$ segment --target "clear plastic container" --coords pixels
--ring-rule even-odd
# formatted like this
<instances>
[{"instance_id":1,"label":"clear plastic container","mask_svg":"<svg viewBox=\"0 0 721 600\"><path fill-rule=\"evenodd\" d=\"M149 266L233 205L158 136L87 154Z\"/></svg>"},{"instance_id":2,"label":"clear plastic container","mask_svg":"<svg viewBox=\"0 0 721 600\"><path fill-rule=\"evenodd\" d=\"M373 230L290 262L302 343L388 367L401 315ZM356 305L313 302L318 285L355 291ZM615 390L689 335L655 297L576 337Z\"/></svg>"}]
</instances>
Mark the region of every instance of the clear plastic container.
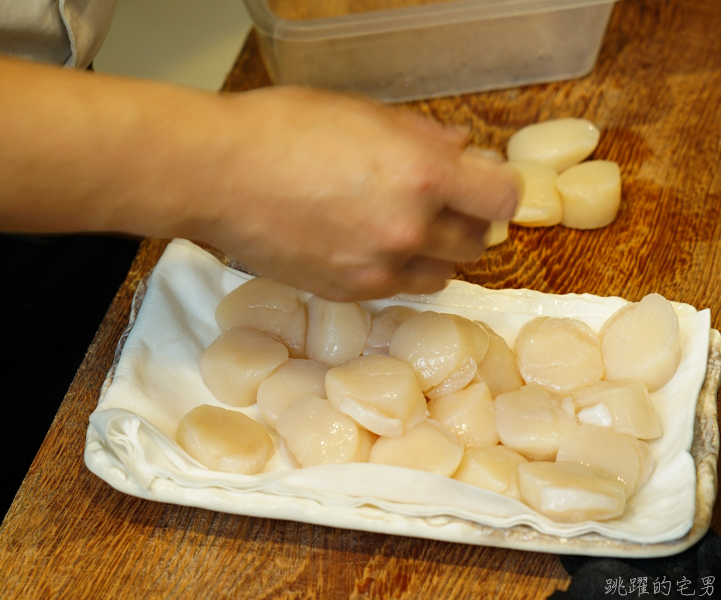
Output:
<instances>
[{"instance_id":1,"label":"clear plastic container","mask_svg":"<svg viewBox=\"0 0 721 600\"><path fill-rule=\"evenodd\" d=\"M471 92L579 77L589 73L594 67L612 8L616 0L387 0L244 0L259 35L263 57L271 77L277 84L301 84L337 90L353 91L390 101L402 101ZM371 6L374 10L364 12L354 6ZM378 9L389 5L395 8Z\"/></svg>"}]
</instances>

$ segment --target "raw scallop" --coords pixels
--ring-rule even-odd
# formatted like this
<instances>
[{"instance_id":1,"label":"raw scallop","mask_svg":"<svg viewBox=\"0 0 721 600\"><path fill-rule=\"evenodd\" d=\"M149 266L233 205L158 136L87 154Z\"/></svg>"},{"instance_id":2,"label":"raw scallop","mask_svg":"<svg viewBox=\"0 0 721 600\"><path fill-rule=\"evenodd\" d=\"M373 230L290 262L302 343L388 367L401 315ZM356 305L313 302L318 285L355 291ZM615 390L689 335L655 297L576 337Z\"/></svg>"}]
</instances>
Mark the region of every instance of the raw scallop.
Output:
<instances>
[{"instance_id":1,"label":"raw scallop","mask_svg":"<svg viewBox=\"0 0 721 600\"><path fill-rule=\"evenodd\" d=\"M507 153L509 161L531 161L545 165L560 173L585 159L595 150L600 137L600 133L596 126L587 120L574 118L563 118L532 124L522 128L512 135L508 142Z\"/></svg>"},{"instance_id":2,"label":"raw scallop","mask_svg":"<svg viewBox=\"0 0 721 600\"><path fill-rule=\"evenodd\" d=\"M578 427L575 417L569 414L561 408L562 402L561 398L542 387L534 384L530 384L515 391L499 395L495 400L496 428L502 444L518 452L530 460L554 460L560 444Z\"/></svg>"},{"instance_id":3,"label":"raw scallop","mask_svg":"<svg viewBox=\"0 0 721 600\"><path fill-rule=\"evenodd\" d=\"M645 384L640 381L620 381L616 382L600 381L592 385L576 390L573 394L573 400L578 411L577 416L580 423L589 423L609 427L618 432L642 439L654 439L662 434L661 424L653 407L651 399Z\"/></svg>"},{"instance_id":4,"label":"raw scallop","mask_svg":"<svg viewBox=\"0 0 721 600\"><path fill-rule=\"evenodd\" d=\"M307 301L308 325L306 344L306 350L308 358L332 366L337 366L353 358L360 356L363 351L371 325L371 315L356 303L352 302L335 302L323 299L317 296L313 296Z\"/></svg>"},{"instance_id":5,"label":"raw scallop","mask_svg":"<svg viewBox=\"0 0 721 600\"><path fill-rule=\"evenodd\" d=\"M214 470L252 475L260 472L274 453L273 441L263 427L244 414L209 405L203 405L195 408L185 415L179 423L176 437L179 445L193 458L208 468Z\"/></svg>"},{"instance_id":6,"label":"raw scallop","mask_svg":"<svg viewBox=\"0 0 721 600\"><path fill-rule=\"evenodd\" d=\"M527 461L522 455L501 445L467 448L461 463L453 477L455 479L486 490L505 495L520 501L521 497L519 487L517 467Z\"/></svg>"},{"instance_id":7,"label":"raw scallop","mask_svg":"<svg viewBox=\"0 0 721 600\"><path fill-rule=\"evenodd\" d=\"M497 334L486 324L482 322L476 322L489 334L489 344L487 352L484 358L478 366L476 376L485 382L494 398L500 394L516 390L524 384L518 369L515 355L503 338Z\"/></svg>"},{"instance_id":8,"label":"raw scallop","mask_svg":"<svg viewBox=\"0 0 721 600\"><path fill-rule=\"evenodd\" d=\"M601 346L605 368L605 379L612 381L635 379L643 381L650 392L660 389L674 376L681 359L681 350L679 324L675 310L669 301L659 294L649 294L637 303L630 304L618 310L604 324L600 332Z\"/></svg>"},{"instance_id":9,"label":"raw scallop","mask_svg":"<svg viewBox=\"0 0 721 600\"><path fill-rule=\"evenodd\" d=\"M569 393L600 380L604 374L604 368L598 336L584 323L574 319L546 317L538 317L525 324L520 330L516 340L517 365L524 380L528 383L536 383L558 393Z\"/></svg>"},{"instance_id":10,"label":"raw scallop","mask_svg":"<svg viewBox=\"0 0 721 600\"><path fill-rule=\"evenodd\" d=\"M488 348L488 334L478 324L458 316L427 311L419 314L400 325L393 336L389 349L390 356L400 360L411 366L424 392L442 383L459 367L465 358L471 357L477 365L484 358Z\"/></svg>"},{"instance_id":11,"label":"raw scallop","mask_svg":"<svg viewBox=\"0 0 721 600\"><path fill-rule=\"evenodd\" d=\"M393 438L385 437L380 437L373 446L369 458L369 462L374 463L399 466L426 471L451 477L457 469L464 454L463 446L447 428L432 419L427 419L400 437Z\"/></svg>"},{"instance_id":12,"label":"raw scallop","mask_svg":"<svg viewBox=\"0 0 721 600\"><path fill-rule=\"evenodd\" d=\"M467 356L471 357L477 364L483 360L487 352L489 344L489 337L485 329L477 323L459 315L450 314L451 319L455 322L461 335L466 348Z\"/></svg>"},{"instance_id":13,"label":"raw scallop","mask_svg":"<svg viewBox=\"0 0 721 600\"><path fill-rule=\"evenodd\" d=\"M633 437L631 437L631 443L635 446L640 458L641 466L635 488L633 492L635 494L648 480L654 468L654 460L649 445L644 442Z\"/></svg>"},{"instance_id":14,"label":"raw scallop","mask_svg":"<svg viewBox=\"0 0 721 600\"><path fill-rule=\"evenodd\" d=\"M390 342L394 333L400 325L414 316L420 313L416 310L402 306L395 305L386 307L376 314L372 315L371 320L371 328L367 337L363 354L381 354L388 355Z\"/></svg>"},{"instance_id":15,"label":"raw scallop","mask_svg":"<svg viewBox=\"0 0 721 600\"><path fill-rule=\"evenodd\" d=\"M241 327L236 327L222 332L200 356L200 370L203 381L217 399L228 405L242 407L255 403L258 388L263 380L288 359L289 352L286 346L258 330Z\"/></svg>"},{"instance_id":16,"label":"raw scallop","mask_svg":"<svg viewBox=\"0 0 721 600\"><path fill-rule=\"evenodd\" d=\"M328 400L314 396L307 396L295 400L282 414L278 423L278 432L284 439L288 449L303 468L324 464L335 464L367 461L371 447L376 437L358 425L353 419L333 409Z\"/></svg>"},{"instance_id":17,"label":"raw scallop","mask_svg":"<svg viewBox=\"0 0 721 600\"><path fill-rule=\"evenodd\" d=\"M463 344L466 348L466 354L462 357L455 370L445 379L425 392L427 397L432 399L448 393L454 392L464 388L474 379L477 372L477 365L485 358L489 345L489 335L484 328L477 323L455 314L450 315L455 322L461 335L464 339Z\"/></svg>"},{"instance_id":18,"label":"raw scallop","mask_svg":"<svg viewBox=\"0 0 721 600\"><path fill-rule=\"evenodd\" d=\"M538 512L556 521L571 523L577 523L588 520L608 520L621 516L625 508L626 497L622 483L613 477L591 467L575 463L529 462L518 465L519 482L521 495L525 503Z\"/></svg>"},{"instance_id":19,"label":"raw scallop","mask_svg":"<svg viewBox=\"0 0 721 600\"><path fill-rule=\"evenodd\" d=\"M280 341L288 348L290 357L295 358L305 358L305 343L307 322L305 305L299 297L298 292L295 288L263 277L258 277L241 285L223 298L216 309L215 317L219 327L223 330L233 327L247 327L261 331Z\"/></svg>"},{"instance_id":20,"label":"raw scallop","mask_svg":"<svg viewBox=\"0 0 721 600\"><path fill-rule=\"evenodd\" d=\"M428 408L431 418L446 426L467 448L475 446L494 446L500 441L495 424L495 407L488 387L485 383L481 382L469 386L459 391L433 399L428 404Z\"/></svg>"},{"instance_id":21,"label":"raw scallop","mask_svg":"<svg viewBox=\"0 0 721 600\"><path fill-rule=\"evenodd\" d=\"M491 221L488 228L485 233L484 238L487 247L492 247L503 243L509 236L509 223L508 219L503 221Z\"/></svg>"},{"instance_id":22,"label":"raw scallop","mask_svg":"<svg viewBox=\"0 0 721 600\"><path fill-rule=\"evenodd\" d=\"M597 160L586 162L573 166L557 177L556 185L563 203L563 217L561 222L565 227L580 229L593 229L607 226L615 219L621 200L621 181L619 165L610 161Z\"/></svg>"},{"instance_id":23,"label":"raw scallop","mask_svg":"<svg viewBox=\"0 0 721 600\"><path fill-rule=\"evenodd\" d=\"M461 362L457 368L443 381L439 384L427 390L424 394L430 399L437 398L460 390L464 388L473 381L477 373L477 363L470 357L466 357Z\"/></svg>"},{"instance_id":24,"label":"raw scallop","mask_svg":"<svg viewBox=\"0 0 721 600\"><path fill-rule=\"evenodd\" d=\"M642 464L637 445L643 443L625 434L618 433L609 428L588 424L581 424L572 434L561 443L556 458L556 462L573 462L593 467L610 475L623 483L627 499L631 496L637 488L638 479L642 472L649 471L648 465ZM650 458L650 452L644 456Z\"/></svg>"},{"instance_id":25,"label":"raw scallop","mask_svg":"<svg viewBox=\"0 0 721 600\"><path fill-rule=\"evenodd\" d=\"M366 355L354 359L340 366L330 369L326 375L326 392L331 405L334 409L348 415L365 428L376 434L391 437L397 437L427 418L428 413L425 399L411 368L401 361L381 355Z\"/></svg>"},{"instance_id":26,"label":"raw scallop","mask_svg":"<svg viewBox=\"0 0 721 600\"><path fill-rule=\"evenodd\" d=\"M515 224L529 227L552 226L561 222L563 213L562 200L556 187L557 173L552 168L533 162L513 162L512 164L522 176L524 183L524 191L515 216L510 220Z\"/></svg>"},{"instance_id":27,"label":"raw scallop","mask_svg":"<svg viewBox=\"0 0 721 600\"><path fill-rule=\"evenodd\" d=\"M325 398L325 376L329 367L308 359L290 359L279 367L266 379L260 385L257 392L257 401L258 407L265 421L276 430L278 421L283 412L295 399L305 396L312 395Z\"/></svg>"}]
</instances>

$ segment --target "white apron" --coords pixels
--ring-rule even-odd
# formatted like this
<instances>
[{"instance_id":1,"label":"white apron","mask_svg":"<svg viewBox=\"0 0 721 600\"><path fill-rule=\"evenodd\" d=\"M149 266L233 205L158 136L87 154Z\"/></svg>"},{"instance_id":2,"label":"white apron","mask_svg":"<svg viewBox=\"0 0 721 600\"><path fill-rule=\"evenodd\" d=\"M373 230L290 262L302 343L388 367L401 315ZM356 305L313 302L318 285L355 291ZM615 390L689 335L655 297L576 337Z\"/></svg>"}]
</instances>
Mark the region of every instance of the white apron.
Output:
<instances>
[{"instance_id":1,"label":"white apron","mask_svg":"<svg viewBox=\"0 0 721 600\"><path fill-rule=\"evenodd\" d=\"M22 58L61 65L81 69L86 69L99 49L108 31L116 0L0 0L0 52Z\"/></svg>"}]
</instances>

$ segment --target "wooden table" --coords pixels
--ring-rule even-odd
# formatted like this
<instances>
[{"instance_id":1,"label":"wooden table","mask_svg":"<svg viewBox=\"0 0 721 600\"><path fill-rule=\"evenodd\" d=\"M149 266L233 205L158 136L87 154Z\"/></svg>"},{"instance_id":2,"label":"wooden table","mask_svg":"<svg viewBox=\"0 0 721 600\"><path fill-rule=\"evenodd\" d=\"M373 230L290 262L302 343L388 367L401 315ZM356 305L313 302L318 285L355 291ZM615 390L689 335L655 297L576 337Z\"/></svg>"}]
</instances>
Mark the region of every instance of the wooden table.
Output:
<instances>
[{"instance_id":1,"label":"wooden table","mask_svg":"<svg viewBox=\"0 0 721 600\"><path fill-rule=\"evenodd\" d=\"M543 598L570 581L556 556L341 530L298 523L242 517L146 501L121 494L88 472L83 463L84 432L126 320L136 285L160 258L165 242L146 239L123 286L116 297L0 530L0 596L10 598L374 598ZM595 71L584 79L408 104L409 108L445 122L471 125L473 143L502 150L511 132L528 123L568 115L589 118L603 131L595 157L618 161L622 168L624 200L616 223L601 231L512 228L510 241L488 252L477 264L460 265L458 277L494 288L529 288L551 293L584 292L638 299L651 291L702 308L711 307L713 327L721 328L721 54L721 4L716 0L623 0L616 5ZM225 90L238 91L270 84L261 62L255 37L251 35L226 83ZM711 528L721 534L721 507L717 500Z\"/></svg>"}]
</instances>

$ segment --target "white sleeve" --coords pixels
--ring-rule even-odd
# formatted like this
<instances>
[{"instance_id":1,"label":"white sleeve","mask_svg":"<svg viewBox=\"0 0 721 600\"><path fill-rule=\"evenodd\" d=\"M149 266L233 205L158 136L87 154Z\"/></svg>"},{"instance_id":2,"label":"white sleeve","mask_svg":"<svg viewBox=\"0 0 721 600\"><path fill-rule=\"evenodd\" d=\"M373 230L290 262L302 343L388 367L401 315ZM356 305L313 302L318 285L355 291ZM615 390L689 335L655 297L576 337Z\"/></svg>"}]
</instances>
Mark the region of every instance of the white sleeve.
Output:
<instances>
[{"instance_id":1,"label":"white sleeve","mask_svg":"<svg viewBox=\"0 0 721 600\"><path fill-rule=\"evenodd\" d=\"M0 52L26 59L84 69L88 66L99 49L108 31L116 0L0 0Z\"/></svg>"},{"instance_id":2,"label":"white sleeve","mask_svg":"<svg viewBox=\"0 0 721 600\"><path fill-rule=\"evenodd\" d=\"M115 0L59 0L61 16L66 27L70 42L71 57L66 66L84 69L88 67L99 50L108 32L115 7Z\"/></svg>"}]
</instances>

